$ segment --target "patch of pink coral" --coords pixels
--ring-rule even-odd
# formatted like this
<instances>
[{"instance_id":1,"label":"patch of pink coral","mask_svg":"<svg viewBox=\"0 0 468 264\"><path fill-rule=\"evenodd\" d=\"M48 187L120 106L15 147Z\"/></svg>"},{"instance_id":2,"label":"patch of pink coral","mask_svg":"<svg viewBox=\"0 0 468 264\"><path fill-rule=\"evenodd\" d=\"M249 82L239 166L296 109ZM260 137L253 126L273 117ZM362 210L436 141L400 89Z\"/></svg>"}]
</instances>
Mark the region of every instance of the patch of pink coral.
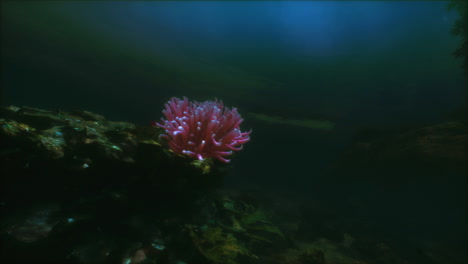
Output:
<instances>
[{"instance_id":1,"label":"patch of pink coral","mask_svg":"<svg viewBox=\"0 0 468 264\"><path fill-rule=\"evenodd\" d=\"M154 125L163 128L167 134L161 134L160 137L165 138L168 142L170 148L176 153L185 155L200 160L212 157L226 163L231 161L225 157L231 155L233 151L238 151L242 149L242 145L250 140L249 136L251 132L241 132L239 125L244 121L236 108L229 109L223 105L222 101L219 101L191 102L185 97L181 99L173 97L165 106L164 114L166 119L162 118L160 123L155 122Z\"/></svg>"}]
</instances>

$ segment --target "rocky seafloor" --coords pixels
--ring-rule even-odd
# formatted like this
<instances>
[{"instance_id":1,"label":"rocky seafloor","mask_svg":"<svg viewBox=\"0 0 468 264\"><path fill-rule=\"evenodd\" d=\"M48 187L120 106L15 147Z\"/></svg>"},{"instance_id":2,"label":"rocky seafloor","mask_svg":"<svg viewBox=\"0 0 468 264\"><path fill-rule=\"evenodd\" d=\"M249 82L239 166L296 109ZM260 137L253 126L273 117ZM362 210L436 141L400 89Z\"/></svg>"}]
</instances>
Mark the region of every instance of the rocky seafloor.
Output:
<instances>
[{"instance_id":1,"label":"rocky seafloor","mask_svg":"<svg viewBox=\"0 0 468 264\"><path fill-rule=\"evenodd\" d=\"M230 166L213 160L195 161L173 153L158 140L159 128L140 126L125 122L112 122L97 114L85 111L51 111L28 107L0 107L0 141L1 181L0 262L5 263L87 263L218 264L280 263L289 264L327 264L415 263L400 256L388 245L381 241L349 233L327 217L327 211L313 206L306 208L307 212L284 199L279 202L264 197L235 191L225 192L218 190ZM311 226L336 226L332 236L311 231ZM442 263L426 254L424 263Z\"/></svg>"}]
</instances>

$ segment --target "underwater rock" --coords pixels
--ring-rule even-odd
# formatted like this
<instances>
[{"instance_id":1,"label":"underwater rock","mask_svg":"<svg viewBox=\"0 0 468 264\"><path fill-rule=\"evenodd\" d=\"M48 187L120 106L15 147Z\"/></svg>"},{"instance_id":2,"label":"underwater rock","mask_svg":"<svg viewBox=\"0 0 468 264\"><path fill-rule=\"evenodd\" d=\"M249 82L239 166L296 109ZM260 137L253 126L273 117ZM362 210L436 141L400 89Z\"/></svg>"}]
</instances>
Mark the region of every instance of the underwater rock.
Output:
<instances>
[{"instance_id":1,"label":"underwater rock","mask_svg":"<svg viewBox=\"0 0 468 264\"><path fill-rule=\"evenodd\" d=\"M4 231L15 239L20 242L27 243L32 243L38 241L47 237L54 227L58 222L58 220L54 218L54 213L60 209L54 205L47 205L45 206L41 206L30 210L26 210L26 212L20 212L16 215L8 215L6 222L14 223L6 228Z\"/></svg>"},{"instance_id":2,"label":"underwater rock","mask_svg":"<svg viewBox=\"0 0 468 264\"><path fill-rule=\"evenodd\" d=\"M320 239L313 242L304 242L298 243L297 248L290 248L281 252L278 252L274 257L278 259L281 259L281 263L294 264L324 264L328 263L339 264L367 264L367 262L362 261L358 259L351 257L344 253L344 250L337 244L325 239Z\"/></svg>"},{"instance_id":3,"label":"underwater rock","mask_svg":"<svg viewBox=\"0 0 468 264\"><path fill-rule=\"evenodd\" d=\"M310 249L307 249L305 253L301 254L299 258L301 263L306 264L325 264L325 258L324 254L321 250L314 248Z\"/></svg>"},{"instance_id":4,"label":"underwater rock","mask_svg":"<svg viewBox=\"0 0 468 264\"><path fill-rule=\"evenodd\" d=\"M0 250L0 259L16 263L33 263L42 262L87 264L122 263L155 263L162 264L185 263L213 264L288 263L329 263L338 252L345 258L341 251L343 246L332 244L339 249L328 250L326 244L316 244L294 251L289 247L299 247L293 240L300 228L281 229L274 223L273 212L255 197L242 195L223 195L215 191L222 181L227 165L215 159L195 160L175 153L157 141L161 130L151 126L141 127L129 123L110 121L99 115L85 111L49 111L27 107L1 107L0 112L0 154L2 187L0 212L8 217L0 219L0 238L6 247ZM288 253L295 251L292 261L280 261L289 258ZM355 244L348 239L346 251ZM321 219L314 213L313 218Z\"/></svg>"},{"instance_id":5,"label":"underwater rock","mask_svg":"<svg viewBox=\"0 0 468 264\"><path fill-rule=\"evenodd\" d=\"M164 236L155 231L160 226L172 225L164 219L182 219L188 215L195 201L213 192L222 181L227 165L207 159L203 162L195 162L190 158L175 154L157 141L161 130L150 126L140 127L130 123L110 121L97 114L86 111L48 111L33 107L0 107L0 171L2 187L0 213L10 217L0 220L1 238L10 250L2 250L0 257L5 260L28 263L66 257L75 263L99 263L120 262L126 257L136 262L144 262L141 252L152 261L162 258ZM37 208L40 204L56 204L58 209L54 210L52 219L50 209L35 209L30 213L22 213L28 208ZM23 254L20 260L14 255L21 250L35 254ZM127 251L134 245L139 243L140 247ZM35 244L25 250L25 244Z\"/></svg>"},{"instance_id":6,"label":"underwater rock","mask_svg":"<svg viewBox=\"0 0 468 264\"><path fill-rule=\"evenodd\" d=\"M378 136L369 139L363 138L359 140L343 159L339 165L339 171L345 170L349 173L349 169L364 169L375 174L375 170L405 168L408 172L412 169L417 169L419 173L424 169L426 175L442 170L450 169L458 171L466 171L468 162L468 154L466 147L468 144L468 127L465 123L459 122L449 122L445 123L428 126L397 133Z\"/></svg>"},{"instance_id":7,"label":"underwater rock","mask_svg":"<svg viewBox=\"0 0 468 264\"><path fill-rule=\"evenodd\" d=\"M268 211L241 199L218 194L214 191L222 183L227 164L211 158L196 160L176 153L159 143L158 139L161 129L149 126L141 127L125 122L112 122L97 114L86 111L50 111L27 107L0 107L0 159L3 191L1 195L1 214L11 216L1 220L1 239L6 242L8 250L2 250L0 256L1 260L14 260L18 263L45 262L54 260L58 263L196 263L259 263L260 257L280 248L284 245L283 233L270 221ZM15 255L25 252L20 259Z\"/></svg>"},{"instance_id":8,"label":"underwater rock","mask_svg":"<svg viewBox=\"0 0 468 264\"><path fill-rule=\"evenodd\" d=\"M28 107L0 107L0 161L2 165L1 172L5 191L3 200L18 201L18 195L34 196L37 200L61 195L75 200L84 191L116 193L118 188L110 191L107 187L111 181L116 186L131 186L131 194L141 196L148 192L154 193L149 198L155 201L170 196L182 200L216 187L222 180L222 170L213 170L213 162L208 160L202 164L195 163L190 159L178 156L164 147L156 140L161 131L157 128L147 127L138 127L130 123L109 121L99 115L86 111L74 111L69 113L61 111L49 111ZM16 186L14 193L12 186Z\"/></svg>"},{"instance_id":9,"label":"underwater rock","mask_svg":"<svg viewBox=\"0 0 468 264\"><path fill-rule=\"evenodd\" d=\"M249 252L232 233L225 233L221 227L209 227L207 226L200 228L190 225L186 225L193 243L201 254L211 263L220 264L224 263L227 264L232 264L243 263L238 260L241 255L249 256Z\"/></svg>"},{"instance_id":10,"label":"underwater rock","mask_svg":"<svg viewBox=\"0 0 468 264\"><path fill-rule=\"evenodd\" d=\"M74 249L72 251L67 257L68 260L76 261L74 262L78 263L105 263L109 261L109 257L113 249L110 241L95 241L97 242L78 246Z\"/></svg>"},{"instance_id":11,"label":"underwater rock","mask_svg":"<svg viewBox=\"0 0 468 264\"><path fill-rule=\"evenodd\" d=\"M274 224L270 221L267 210L252 204L245 201L239 196L215 195L207 199L201 200L197 207L198 211L194 216L192 223L184 225L184 233L191 241L192 254L198 257L202 263L232 263L230 264L264 263L269 255L276 251L285 249L287 242L281 230Z\"/></svg>"}]
</instances>

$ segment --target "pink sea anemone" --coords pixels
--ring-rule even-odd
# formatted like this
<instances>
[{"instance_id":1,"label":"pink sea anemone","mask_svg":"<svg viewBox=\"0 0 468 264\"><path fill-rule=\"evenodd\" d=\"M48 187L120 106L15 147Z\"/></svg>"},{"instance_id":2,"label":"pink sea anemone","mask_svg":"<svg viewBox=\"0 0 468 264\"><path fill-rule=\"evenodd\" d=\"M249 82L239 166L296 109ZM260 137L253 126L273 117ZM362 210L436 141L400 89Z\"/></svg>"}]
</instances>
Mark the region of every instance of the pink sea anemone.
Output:
<instances>
[{"instance_id":1,"label":"pink sea anemone","mask_svg":"<svg viewBox=\"0 0 468 264\"><path fill-rule=\"evenodd\" d=\"M165 138L168 142L170 149L176 153L185 155L200 160L212 157L226 163L231 161L224 157L231 155L233 151L238 151L242 149L242 145L250 140L249 136L251 132L241 132L239 127L243 120L235 107L231 109L224 107L222 101L214 100L216 101L195 102L191 102L185 97L181 99L173 97L165 106L164 114L166 119L161 118L161 123L154 122L153 125L163 128L167 134L161 134L160 137Z\"/></svg>"}]
</instances>

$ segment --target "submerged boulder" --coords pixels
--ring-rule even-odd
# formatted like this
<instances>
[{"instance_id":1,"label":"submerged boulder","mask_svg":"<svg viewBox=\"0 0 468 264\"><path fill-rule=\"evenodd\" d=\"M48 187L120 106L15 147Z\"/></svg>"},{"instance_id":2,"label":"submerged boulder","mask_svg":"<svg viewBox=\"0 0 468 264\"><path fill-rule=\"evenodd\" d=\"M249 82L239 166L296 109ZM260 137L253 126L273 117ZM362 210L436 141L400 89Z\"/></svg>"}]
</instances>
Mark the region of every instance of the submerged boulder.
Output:
<instances>
[{"instance_id":1,"label":"submerged boulder","mask_svg":"<svg viewBox=\"0 0 468 264\"><path fill-rule=\"evenodd\" d=\"M173 152L158 139L162 129L149 126L139 126L126 122L114 122L89 111L46 111L34 107L0 107L0 151L2 190L0 197L0 211L4 217L0 221L0 259L9 263L142 263L260 263L260 256L279 248L284 241L283 233L269 220L265 211L240 199L218 194L216 190L222 181L228 165L215 159L196 160Z\"/></svg>"},{"instance_id":2,"label":"submerged boulder","mask_svg":"<svg viewBox=\"0 0 468 264\"><path fill-rule=\"evenodd\" d=\"M127 194L149 199L158 204L158 199L171 197L170 201L181 201L214 188L222 179L222 169L212 170L213 162L209 160L202 163L174 154L157 141L161 129L150 127L139 127L131 123L110 121L97 114L86 111L76 111L70 112L41 110L35 107L0 107L0 155L2 180L4 190L3 199L9 202L20 202L19 196L35 197L36 200L47 199L60 195L64 199L75 199L84 194L104 192L113 193L125 190Z\"/></svg>"},{"instance_id":3,"label":"submerged boulder","mask_svg":"<svg viewBox=\"0 0 468 264\"><path fill-rule=\"evenodd\" d=\"M387 175L392 178L398 178L398 174L407 178L409 174L415 177L419 175L427 178L428 176L447 175L448 172L460 174L467 172L468 156L466 146L468 146L468 125L462 122L447 122L438 124L411 129L401 132L376 134L372 136L360 136L353 146L344 157L337 167L338 174L343 174L344 171L348 173L359 171L360 175L374 177L378 175L385 177ZM367 132L366 135L374 134Z\"/></svg>"},{"instance_id":4,"label":"submerged boulder","mask_svg":"<svg viewBox=\"0 0 468 264\"><path fill-rule=\"evenodd\" d=\"M77 263L117 263L126 256L136 259L135 255L161 256L161 245L155 249L151 246L161 239L160 227L174 219L188 219L197 208L193 203L199 199L211 195L223 180L226 165L212 160L197 161L174 153L158 141L161 129L148 126L139 126L126 122L114 122L89 111L51 111L28 107L0 107L0 172L1 178L0 209L3 216L0 226L0 233L4 246L1 251L2 259L14 258L15 263L28 262L39 259L47 260L72 258ZM31 254L21 254L26 246ZM56 248L54 253L44 248Z\"/></svg>"}]
</instances>

